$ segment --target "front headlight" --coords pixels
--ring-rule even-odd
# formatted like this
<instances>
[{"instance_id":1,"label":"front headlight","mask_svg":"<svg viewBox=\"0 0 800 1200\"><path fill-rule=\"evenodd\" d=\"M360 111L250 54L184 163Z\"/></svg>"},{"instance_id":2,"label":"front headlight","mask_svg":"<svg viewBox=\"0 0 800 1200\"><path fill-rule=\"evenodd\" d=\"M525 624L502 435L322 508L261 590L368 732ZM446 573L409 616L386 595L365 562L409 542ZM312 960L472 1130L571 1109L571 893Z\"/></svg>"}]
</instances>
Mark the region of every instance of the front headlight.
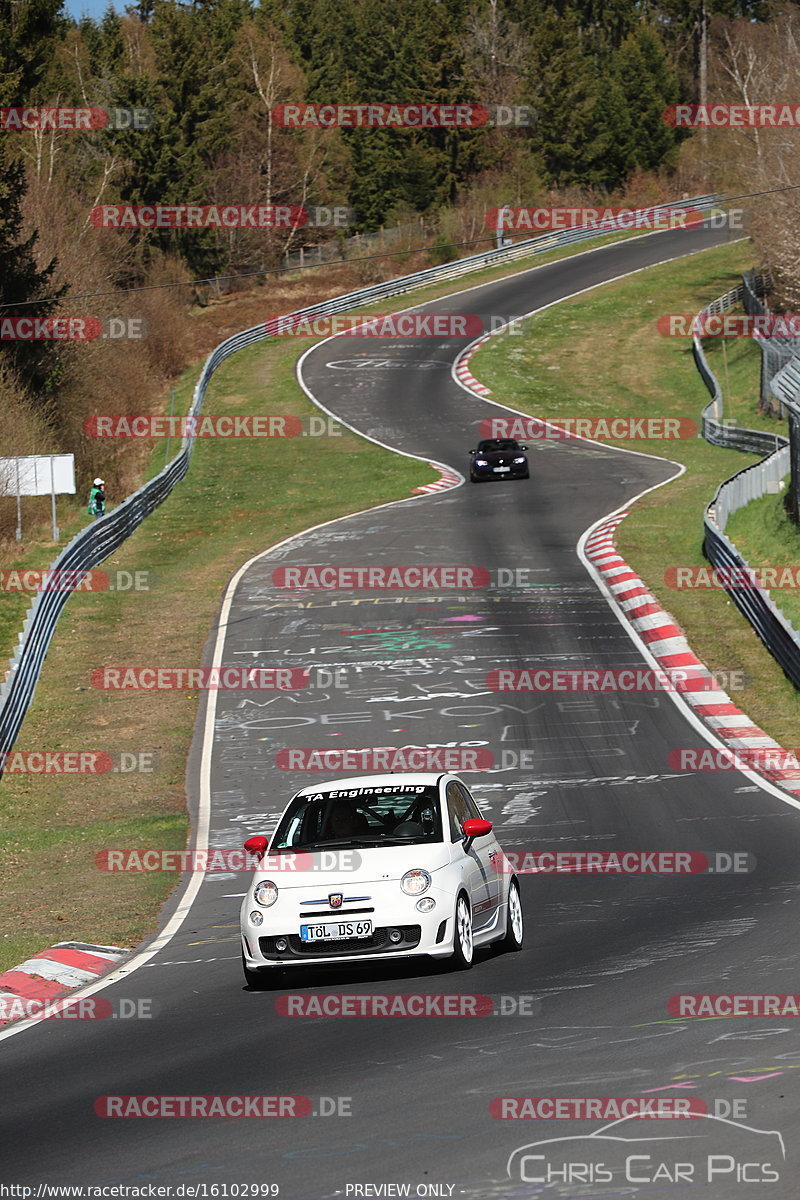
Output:
<instances>
[{"instance_id":1,"label":"front headlight","mask_svg":"<svg viewBox=\"0 0 800 1200\"><path fill-rule=\"evenodd\" d=\"M523 456L513 458L513 464L524 464L526 460L524 456Z\"/></svg>"},{"instance_id":2,"label":"front headlight","mask_svg":"<svg viewBox=\"0 0 800 1200\"><path fill-rule=\"evenodd\" d=\"M413 896L418 896L425 892L431 885L431 877L429 873L422 869L412 869L404 874L401 880L401 889L407 894Z\"/></svg>"},{"instance_id":3,"label":"front headlight","mask_svg":"<svg viewBox=\"0 0 800 1200\"><path fill-rule=\"evenodd\" d=\"M254 898L255 902L263 907L270 907L275 903L278 897L278 889L274 882L268 880L264 880L257 884L254 893Z\"/></svg>"},{"instance_id":4,"label":"front headlight","mask_svg":"<svg viewBox=\"0 0 800 1200\"><path fill-rule=\"evenodd\" d=\"M474 465L483 467L488 465L488 460L481 458L476 458L474 461Z\"/></svg>"}]
</instances>

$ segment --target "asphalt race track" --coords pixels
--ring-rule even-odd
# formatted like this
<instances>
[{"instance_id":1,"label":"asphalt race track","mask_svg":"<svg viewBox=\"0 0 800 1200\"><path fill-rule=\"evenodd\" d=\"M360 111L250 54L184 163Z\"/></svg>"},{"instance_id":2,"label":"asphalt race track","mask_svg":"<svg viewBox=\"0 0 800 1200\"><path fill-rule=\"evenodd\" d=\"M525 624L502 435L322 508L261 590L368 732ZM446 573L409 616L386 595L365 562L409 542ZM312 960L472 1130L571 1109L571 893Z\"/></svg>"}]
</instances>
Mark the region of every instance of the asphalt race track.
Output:
<instances>
[{"instance_id":1,"label":"asphalt race track","mask_svg":"<svg viewBox=\"0 0 800 1200\"><path fill-rule=\"evenodd\" d=\"M797 989L800 814L778 794L732 772L672 772L669 750L703 742L682 711L667 695L496 693L486 688L487 671L504 666L631 667L645 662L575 553L579 537L599 519L676 472L664 461L583 443L532 443L530 480L469 484L320 527L255 560L243 570L206 655L231 665L311 667L317 685L301 693L220 692L199 719L190 769L191 794L202 833L209 798L209 846L237 848L250 833L268 832L293 790L329 775L275 766L280 750L454 745L490 749L496 768L466 776L506 850L679 850L750 852L758 866L749 874L676 876L522 876L527 941L520 955L481 954L470 972L454 973L420 962L305 973L287 986L303 994L488 993L512 1016L413 1018L284 1017L275 1012L278 993L245 989L239 962L238 911L244 875L198 875L171 905L193 903L175 933L151 945L147 960L99 993L111 1001L146 1000L153 1018L42 1023L0 1038L4 1102L0 1116L2 1180L11 1185L60 1184L172 1186L172 1195L235 1196L234 1185L274 1185L291 1200L407 1194L479 1198L655 1196L797 1196L800 1155L790 1135L797 1123L800 1046L793 1018L674 1019L666 1004L678 993L791 993ZM449 369L464 341L347 339L318 344L302 361L303 386L333 415L382 442L465 471L480 420L499 411L455 384ZM425 309L512 317L637 269L716 244L728 235L706 229L647 236L469 290ZM488 569L493 586L465 591L286 591L272 580L277 567L301 565L470 565ZM621 1097L686 1096L705 1101L710 1116L692 1121L627 1121L598 1141L603 1120L497 1120L489 1106L498 1097ZM98 1096L117 1095L307 1095L317 1115L293 1119L113 1119L94 1115ZM529 568L528 587L501 586L516 567ZM514 1155L520 1147L555 1138L577 1139Z\"/></svg>"}]
</instances>

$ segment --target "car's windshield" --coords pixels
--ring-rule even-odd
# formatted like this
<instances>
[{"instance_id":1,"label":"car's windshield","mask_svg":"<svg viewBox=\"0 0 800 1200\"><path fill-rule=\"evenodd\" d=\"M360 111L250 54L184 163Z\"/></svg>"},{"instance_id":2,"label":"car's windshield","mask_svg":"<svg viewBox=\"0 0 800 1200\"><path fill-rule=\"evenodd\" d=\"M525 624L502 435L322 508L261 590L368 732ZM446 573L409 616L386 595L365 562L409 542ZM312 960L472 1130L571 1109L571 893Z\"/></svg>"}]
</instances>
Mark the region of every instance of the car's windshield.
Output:
<instances>
[{"instance_id":1,"label":"car's windshield","mask_svg":"<svg viewBox=\"0 0 800 1200\"><path fill-rule=\"evenodd\" d=\"M431 843L442 840L441 823L437 787L427 785L384 785L343 790L331 789L295 798L280 821L270 845L270 853L291 849L335 846L373 847Z\"/></svg>"},{"instance_id":2,"label":"car's windshield","mask_svg":"<svg viewBox=\"0 0 800 1200\"><path fill-rule=\"evenodd\" d=\"M517 441L513 439L490 439L479 442L478 447L478 452L517 451L519 448Z\"/></svg>"}]
</instances>

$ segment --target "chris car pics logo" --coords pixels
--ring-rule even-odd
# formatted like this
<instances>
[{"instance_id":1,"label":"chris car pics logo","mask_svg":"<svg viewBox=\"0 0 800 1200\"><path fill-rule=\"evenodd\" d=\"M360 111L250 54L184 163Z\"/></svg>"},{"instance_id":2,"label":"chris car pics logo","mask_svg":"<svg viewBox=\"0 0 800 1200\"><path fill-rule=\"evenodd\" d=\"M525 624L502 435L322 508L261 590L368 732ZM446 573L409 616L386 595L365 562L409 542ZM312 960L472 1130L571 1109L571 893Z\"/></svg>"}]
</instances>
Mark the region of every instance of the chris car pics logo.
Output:
<instances>
[{"instance_id":1,"label":"chris car pics logo","mask_svg":"<svg viewBox=\"0 0 800 1200\"><path fill-rule=\"evenodd\" d=\"M541 1139L516 1148L507 1159L507 1176L526 1184L562 1185L567 1184L607 1184L681 1188L693 1184L741 1185L778 1183L787 1157L783 1137L780 1131L756 1128L741 1122L697 1112L684 1135L670 1121L671 1133L640 1135L643 1127L636 1116L621 1117L587 1135Z\"/></svg>"}]
</instances>

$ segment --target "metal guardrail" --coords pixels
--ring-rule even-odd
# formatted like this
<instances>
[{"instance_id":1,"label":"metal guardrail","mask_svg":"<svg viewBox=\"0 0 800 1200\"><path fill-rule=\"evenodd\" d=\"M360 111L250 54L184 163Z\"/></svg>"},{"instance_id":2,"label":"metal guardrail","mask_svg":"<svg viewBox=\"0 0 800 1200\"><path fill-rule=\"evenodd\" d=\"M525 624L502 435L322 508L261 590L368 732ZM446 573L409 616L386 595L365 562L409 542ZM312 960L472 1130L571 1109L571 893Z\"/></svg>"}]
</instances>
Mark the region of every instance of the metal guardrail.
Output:
<instances>
[{"instance_id":1,"label":"metal guardrail","mask_svg":"<svg viewBox=\"0 0 800 1200\"><path fill-rule=\"evenodd\" d=\"M42 592L36 596L28 612L8 676L0 688L0 778L4 761L15 741L31 701L60 614L79 581L79 572L94 568L123 543L187 473L193 445L193 436L184 437L178 455L157 475L111 512L80 532L57 557L49 570L60 573L74 572L78 577L72 590ZM360 289L287 315L299 318L332 315L417 289L431 283L446 281L488 266L499 266L555 248L588 240L615 231L591 226L546 234ZM209 380L222 361L238 350L275 335L279 326L276 317L265 323L240 332L220 343L207 358L193 394L188 416L199 418ZM639 212L656 212L675 208L712 209L720 203L716 193L649 207Z\"/></svg>"},{"instance_id":2,"label":"metal guardrail","mask_svg":"<svg viewBox=\"0 0 800 1200\"><path fill-rule=\"evenodd\" d=\"M734 579L750 578L748 587L724 587L730 598L745 617L794 685L800 689L800 636L792 624L772 600L767 590L760 587L746 574L751 568L724 531L730 516L748 503L770 492L778 492L783 478L790 469L790 448L788 440L781 435L739 428L722 420L722 390L707 361L699 337L693 337L695 362L713 398L703 411L701 435L712 444L767 455L762 461L745 468L721 484L704 515L704 554L714 567L727 572L736 572ZM700 312L708 314L726 311L743 301L748 312L759 311L753 304L753 299L765 281L757 276L719 297Z\"/></svg>"},{"instance_id":3,"label":"metal guardrail","mask_svg":"<svg viewBox=\"0 0 800 1200\"><path fill-rule=\"evenodd\" d=\"M723 397L721 387L709 366L699 334L695 333L693 337L693 354L696 366L713 399L703 409L701 419L701 436L713 445L761 455L773 453L787 442L781 435L743 428L723 419ZM744 301L746 296L746 286L744 282L722 295L700 310L700 314L717 314L728 311ZM752 286L758 287L763 286L763 278L759 276L752 281Z\"/></svg>"}]
</instances>

